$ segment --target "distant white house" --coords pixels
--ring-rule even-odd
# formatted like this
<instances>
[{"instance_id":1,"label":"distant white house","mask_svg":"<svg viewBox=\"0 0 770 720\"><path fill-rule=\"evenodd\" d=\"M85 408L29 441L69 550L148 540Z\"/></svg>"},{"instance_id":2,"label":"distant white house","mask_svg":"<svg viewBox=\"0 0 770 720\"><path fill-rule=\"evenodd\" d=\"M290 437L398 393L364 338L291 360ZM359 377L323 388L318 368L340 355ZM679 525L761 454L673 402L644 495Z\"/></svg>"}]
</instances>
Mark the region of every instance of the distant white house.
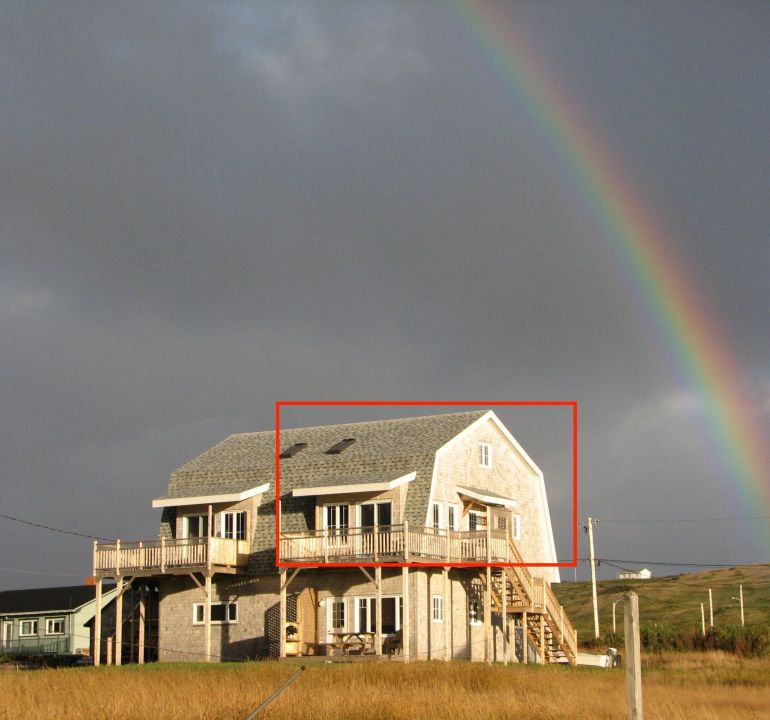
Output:
<instances>
[{"instance_id":1,"label":"distant white house","mask_svg":"<svg viewBox=\"0 0 770 720\"><path fill-rule=\"evenodd\" d=\"M618 573L618 579L631 579L646 580L651 578L652 574L650 570L645 568L638 571L624 570Z\"/></svg>"}]
</instances>

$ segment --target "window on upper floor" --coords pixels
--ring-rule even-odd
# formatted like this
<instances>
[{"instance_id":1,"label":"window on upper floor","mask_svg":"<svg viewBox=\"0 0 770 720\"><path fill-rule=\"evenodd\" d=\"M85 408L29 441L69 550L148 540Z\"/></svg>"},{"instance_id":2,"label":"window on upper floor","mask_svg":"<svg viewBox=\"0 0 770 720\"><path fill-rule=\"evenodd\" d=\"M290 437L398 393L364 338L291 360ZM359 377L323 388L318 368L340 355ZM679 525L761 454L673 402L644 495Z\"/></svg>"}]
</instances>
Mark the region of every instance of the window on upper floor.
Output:
<instances>
[{"instance_id":1,"label":"window on upper floor","mask_svg":"<svg viewBox=\"0 0 770 720\"><path fill-rule=\"evenodd\" d=\"M460 529L460 512L459 505L450 502L447 506L448 519L447 526L450 530L457 531Z\"/></svg>"},{"instance_id":2,"label":"window on upper floor","mask_svg":"<svg viewBox=\"0 0 770 720\"><path fill-rule=\"evenodd\" d=\"M221 526L220 531L221 537L231 539L242 540L246 540L247 515L246 511L227 511L221 513Z\"/></svg>"},{"instance_id":3,"label":"window on upper floor","mask_svg":"<svg viewBox=\"0 0 770 720\"><path fill-rule=\"evenodd\" d=\"M492 463L493 449L491 444L483 442L479 444L479 452L480 466L487 468L492 468Z\"/></svg>"},{"instance_id":4,"label":"window on upper floor","mask_svg":"<svg viewBox=\"0 0 770 720\"><path fill-rule=\"evenodd\" d=\"M443 508L442 503L438 502L433 502L431 512L431 527L436 530L443 528Z\"/></svg>"},{"instance_id":5,"label":"window on upper floor","mask_svg":"<svg viewBox=\"0 0 770 720\"><path fill-rule=\"evenodd\" d=\"M520 540L522 537L522 520L521 515L517 514L513 514L513 519L512 536L514 540Z\"/></svg>"},{"instance_id":6,"label":"window on upper floor","mask_svg":"<svg viewBox=\"0 0 770 720\"><path fill-rule=\"evenodd\" d=\"M183 518L183 532L185 538L204 538L208 537L208 514L198 514L194 515L188 515Z\"/></svg>"}]
</instances>

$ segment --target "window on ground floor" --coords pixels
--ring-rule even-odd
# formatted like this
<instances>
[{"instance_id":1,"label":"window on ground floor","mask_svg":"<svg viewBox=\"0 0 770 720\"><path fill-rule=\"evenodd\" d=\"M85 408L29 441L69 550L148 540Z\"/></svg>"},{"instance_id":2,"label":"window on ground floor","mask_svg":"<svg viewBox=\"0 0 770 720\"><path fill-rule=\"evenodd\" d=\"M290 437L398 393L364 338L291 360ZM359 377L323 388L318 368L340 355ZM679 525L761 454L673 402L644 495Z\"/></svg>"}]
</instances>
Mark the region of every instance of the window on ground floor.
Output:
<instances>
[{"instance_id":1,"label":"window on ground floor","mask_svg":"<svg viewBox=\"0 0 770 720\"><path fill-rule=\"evenodd\" d=\"M440 595L432 595L432 616L433 622L439 623L443 622L443 597Z\"/></svg>"},{"instance_id":2,"label":"window on ground floor","mask_svg":"<svg viewBox=\"0 0 770 720\"><path fill-rule=\"evenodd\" d=\"M355 597L356 614L354 620L353 632L376 632L376 597ZM393 634L401 629L402 611L401 597L390 596L382 598L382 631L383 635Z\"/></svg>"},{"instance_id":3,"label":"window on ground floor","mask_svg":"<svg viewBox=\"0 0 770 720\"><path fill-rule=\"evenodd\" d=\"M213 602L211 606L210 620L212 624L229 624L237 622L237 602ZM193 603L193 624L205 624L205 603Z\"/></svg>"},{"instance_id":4,"label":"window on ground floor","mask_svg":"<svg viewBox=\"0 0 770 720\"><path fill-rule=\"evenodd\" d=\"M46 635L62 635L65 631L65 617L57 617L55 618L50 618L46 619Z\"/></svg>"},{"instance_id":5,"label":"window on ground floor","mask_svg":"<svg viewBox=\"0 0 770 720\"><path fill-rule=\"evenodd\" d=\"M24 620L20 621L20 626L19 633L20 637L38 636L38 620L36 619L34 620Z\"/></svg>"}]
</instances>

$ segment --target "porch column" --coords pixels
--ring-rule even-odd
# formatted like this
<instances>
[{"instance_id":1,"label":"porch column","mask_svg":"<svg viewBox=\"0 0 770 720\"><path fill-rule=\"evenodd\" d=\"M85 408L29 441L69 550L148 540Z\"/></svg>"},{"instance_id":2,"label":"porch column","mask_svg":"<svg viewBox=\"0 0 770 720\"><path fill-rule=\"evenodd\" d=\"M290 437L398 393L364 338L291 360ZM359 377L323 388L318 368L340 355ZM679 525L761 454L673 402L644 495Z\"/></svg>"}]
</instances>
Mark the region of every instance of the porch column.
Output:
<instances>
[{"instance_id":1,"label":"porch column","mask_svg":"<svg viewBox=\"0 0 770 720\"><path fill-rule=\"evenodd\" d=\"M488 564L486 568L486 584L484 594L484 635L485 657L485 662L492 663L492 652L491 615L491 568Z\"/></svg>"},{"instance_id":2,"label":"porch column","mask_svg":"<svg viewBox=\"0 0 770 720\"><path fill-rule=\"evenodd\" d=\"M115 638L114 648L115 652L115 665L122 665L122 637L123 615L123 577L117 577L117 592L115 605L116 609Z\"/></svg>"},{"instance_id":3,"label":"porch column","mask_svg":"<svg viewBox=\"0 0 770 720\"><path fill-rule=\"evenodd\" d=\"M285 631L287 612L287 606L286 569L279 569L280 600L279 601L279 658L286 658L286 635Z\"/></svg>"},{"instance_id":4,"label":"porch column","mask_svg":"<svg viewBox=\"0 0 770 720\"><path fill-rule=\"evenodd\" d=\"M451 605L449 578L449 568L445 566L442 571L443 578L444 628L444 660L448 661L452 659L451 636L451 624L453 620L452 603Z\"/></svg>"},{"instance_id":5,"label":"porch column","mask_svg":"<svg viewBox=\"0 0 770 720\"><path fill-rule=\"evenodd\" d=\"M375 631L375 655L382 655L382 567L375 567L375 577L376 605L375 610L376 614Z\"/></svg>"},{"instance_id":6,"label":"porch column","mask_svg":"<svg viewBox=\"0 0 770 720\"><path fill-rule=\"evenodd\" d=\"M505 569L501 569L502 581L502 620L501 624L502 634L502 646L503 664L508 665L508 645L507 636L508 626L507 603L507 584L508 580Z\"/></svg>"},{"instance_id":7,"label":"porch column","mask_svg":"<svg viewBox=\"0 0 770 720\"><path fill-rule=\"evenodd\" d=\"M523 653L523 663L526 664L528 663L529 648L528 633L528 615L525 610L522 614L522 625L523 633L522 631Z\"/></svg>"},{"instance_id":8,"label":"porch column","mask_svg":"<svg viewBox=\"0 0 770 720\"><path fill-rule=\"evenodd\" d=\"M410 621L409 573L409 567L402 567L402 607L403 611L402 630L402 649L404 662L409 662L410 656L410 638L411 634Z\"/></svg>"},{"instance_id":9,"label":"porch column","mask_svg":"<svg viewBox=\"0 0 770 720\"><path fill-rule=\"evenodd\" d=\"M211 662L211 609L212 581L211 575L208 571L205 575L205 583L204 587L205 599L204 613L205 631L205 662Z\"/></svg>"},{"instance_id":10,"label":"porch column","mask_svg":"<svg viewBox=\"0 0 770 720\"><path fill-rule=\"evenodd\" d=\"M142 582L139 595L138 616L139 625L138 628L138 664L144 664L145 658L145 624L146 620L145 603L145 584Z\"/></svg>"},{"instance_id":11,"label":"porch column","mask_svg":"<svg viewBox=\"0 0 770 720\"><path fill-rule=\"evenodd\" d=\"M102 602L102 579L99 575L96 579L95 596L94 636L93 655L93 662L94 666L99 666L101 662L101 635L102 629L101 624Z\"/></svg>"}]
</instances>

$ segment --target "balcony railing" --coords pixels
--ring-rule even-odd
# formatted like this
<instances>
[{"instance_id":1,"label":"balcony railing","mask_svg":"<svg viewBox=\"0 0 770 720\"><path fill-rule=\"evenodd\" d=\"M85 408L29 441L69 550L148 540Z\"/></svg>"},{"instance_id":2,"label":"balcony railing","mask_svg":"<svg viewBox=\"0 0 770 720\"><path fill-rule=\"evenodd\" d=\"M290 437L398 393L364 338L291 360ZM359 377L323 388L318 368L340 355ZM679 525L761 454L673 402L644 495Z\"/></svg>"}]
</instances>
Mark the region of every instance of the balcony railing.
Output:
<instances>
[{"instance_id":1,"label":"balcony railing","mask_svg":"<svg viewBox=\"0 0 770 720\"><path fill-rule=\"evenodd\" d=\"M157 573L161 574L179 569L214 570L225 568L237 568L245 566L248 561L249 545L247 541L224 538L213 537L207 538L165 539L147 541L125 542L95 542L93 562L95 575L121 575Z\"/></svg>"},{"instance_id":2,"label":"balcony railing","mask_svg":"<svg viewBox=\"0 0 770 720\"><path fill-rule=\"evenodd\" d=\"M369 527L336 528L296 533L281 533L280 544L280 561L311 562L407 562L436 561L469 563L500 562L518 562L510 554L507 534L505 530L456 531L426 527L405 525Z\"/></svg>"}]
</instances>

